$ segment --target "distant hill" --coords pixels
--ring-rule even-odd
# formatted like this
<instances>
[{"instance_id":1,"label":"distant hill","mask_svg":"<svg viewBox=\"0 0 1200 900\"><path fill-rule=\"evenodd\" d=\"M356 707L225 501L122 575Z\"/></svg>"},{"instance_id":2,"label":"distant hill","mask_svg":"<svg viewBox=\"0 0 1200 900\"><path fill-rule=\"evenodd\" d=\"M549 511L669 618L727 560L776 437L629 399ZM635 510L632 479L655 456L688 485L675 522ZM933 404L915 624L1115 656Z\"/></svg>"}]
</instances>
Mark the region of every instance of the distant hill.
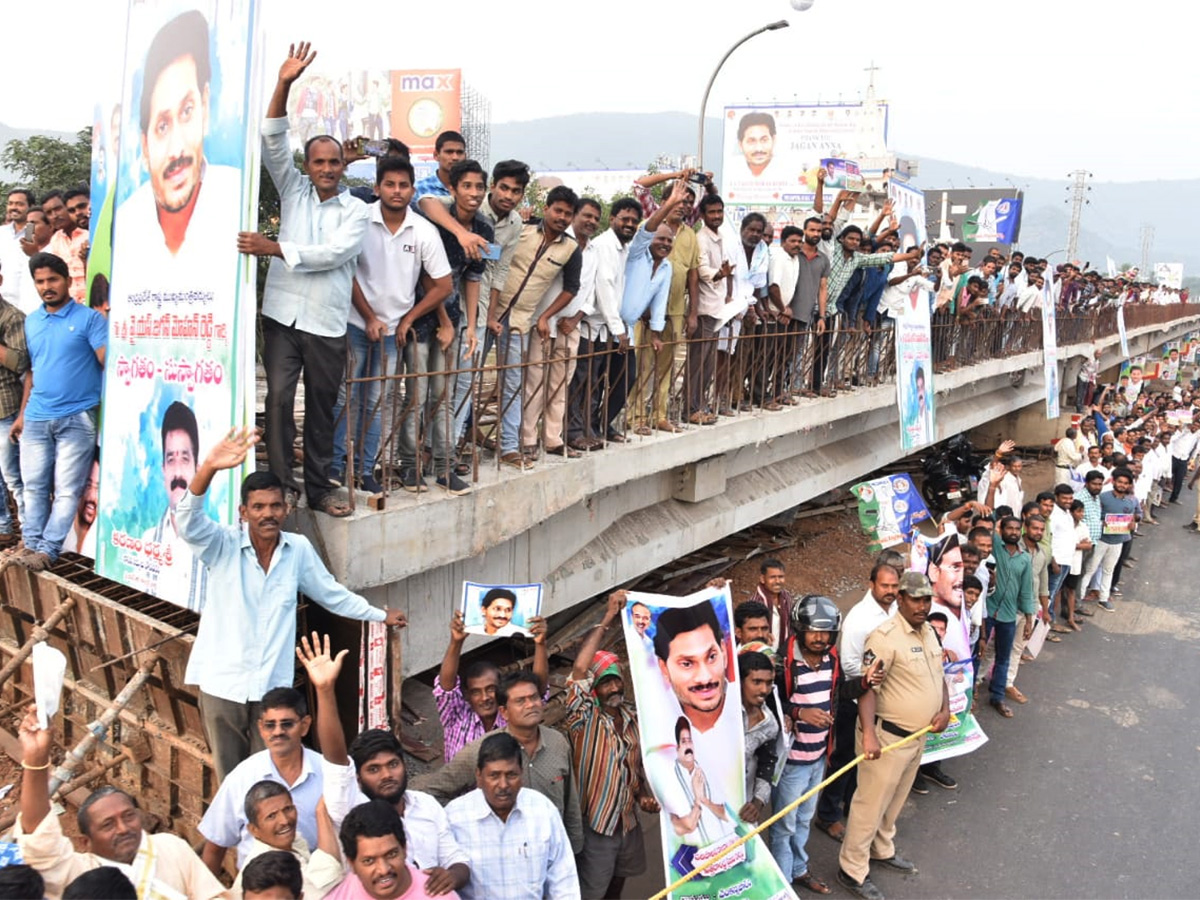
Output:
<instances>
[{"instance_id":1,"label":"distant hill","mask_svg":"<svg viewBox=\"0 0 1200 900\"><path fill-rule=\"evenodd\" d=\"M654 114L588 113L492 125L492 159L523 158L536 169L585 169L642 167L661 154L692 154L695 150L697 118L677 111ZM1102 269L1107 254L1118 263L1140 264L1141 250L1140 225L1147 221L1156 227L1152 261L1184 262L1186 275L1200 275L1200 245L1190 239L1185 217L1200 205L1200 179L1182 181L1094 182L1082 217L1079 257ZM1020 244L1029 250L1048 254L1065 246L1070 214L1066 173L1061 181L1029 178L1010 172L997 172L925 156L916 150L899 149L899 156L920 160L920 173L914 182L921 188L1004 186L1010 182L1026 192ZM719 175L722 120L709 116L706 121L705 164Z\"/></svg>"}]
</instances>

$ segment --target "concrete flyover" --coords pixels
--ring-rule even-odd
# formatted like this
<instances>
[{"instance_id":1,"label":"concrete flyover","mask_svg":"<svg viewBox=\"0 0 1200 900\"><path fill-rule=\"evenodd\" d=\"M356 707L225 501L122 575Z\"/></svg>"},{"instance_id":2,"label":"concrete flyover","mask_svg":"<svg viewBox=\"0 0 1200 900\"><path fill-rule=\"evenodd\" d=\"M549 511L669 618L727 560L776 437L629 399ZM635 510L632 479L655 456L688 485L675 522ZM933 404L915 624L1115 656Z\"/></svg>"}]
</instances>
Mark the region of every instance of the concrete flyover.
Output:
<instances>
[{"instance_id":1,"label":"concrete flyover","mask_svg":"<svg viewBox=\"0 0 1200 900\"><path fill-rule=\"evenodd\" d=\"M353 517L341 520L301 513L296 525L323 549L334 575L378 605L405 609L411 626L405 630L404 670L414 674L439 663L444 647L447 622L465 579L487 583L545 582L545 614L554 614L739 530L777 514L902 457L894 384L881 384L771 412L756 410L682 433L637 437L576 460L545 460L526 473L483 468L475 491L455 498L440 492L389 495L387 509L373 512L360 503ZM938 440L1032 408L1005 433L1031 443L1048 439L1058 423L1040 424L1044 385L1041 349L981 361L936 377ZM1200 327L1200 310L1150 307L1128 310L1130 355L1143 354ZM1083 358L1100 348L1103 368L1114 366L1122 359L1115 326L1101 336L1059 346L1059 384L1071 388ZM1059 327L1066 340L1073 330Z\"/></svg>"}]
</instances>

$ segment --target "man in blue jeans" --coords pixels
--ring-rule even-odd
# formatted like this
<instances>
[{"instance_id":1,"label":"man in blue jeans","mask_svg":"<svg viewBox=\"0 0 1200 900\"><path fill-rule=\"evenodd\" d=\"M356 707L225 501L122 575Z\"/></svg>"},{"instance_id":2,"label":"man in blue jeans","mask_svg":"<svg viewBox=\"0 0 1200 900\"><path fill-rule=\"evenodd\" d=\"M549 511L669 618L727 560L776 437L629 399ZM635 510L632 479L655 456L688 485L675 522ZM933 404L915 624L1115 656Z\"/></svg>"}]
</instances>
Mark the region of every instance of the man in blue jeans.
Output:
<instances>
[{"instance_id":1,"label":"man in blue jeans","mask_svg":"<svg viewBox=\"0 0 1200 900\"><path fill-rule=\"evenodd\" d=\"M791 731L790 747L784 768L773 793L773 804L777 812L819 785L824 777L838 692L849 689L853 698L864 692L865 678L843 680L835 647L841 624L841 614L831 599L817 595L808 595L795 602L791 614L792 636L788 643L786 664L783 674L785 723ZM830 887L811 873L805 847L818 800L815 794L772 826L769 833L770 850L785 877L814 893L829 894Z\"/></svg>"},{"instance_id":2,"label":"man in blue jeans","mask_svg":"<svg viewBox=\"0 0 1200 900\"><path fill-rule=\"evenodd\" d=\"M25 315L15 306L0 296L0 478L0 547L15 543L14 525L6 500L10 494L16 503L18 519L24 520L23 486L20 473L18 445L9 439L9 431L19 412L23 394L23 381L29 366L24 330Z\"/></svg>"},{"instance_id":3,"label":"man in blue jeans","mask_svg":"<svg viewBox=\"0 0 1200 900\"><path fill-rule=\"evenodd\" d=\"M25 318L25 335L30 361L22 407L8 437L20 440L20 468L23 475L25 499L24 547L17 559L33 571L41 571L54 562L71 527L94 453L107 335L107 320L99 313L70 299L70 273L66 262L51 253L38 253L30 259L30 273L43 305Z\"/></svg>"},{"instance_id":4,"label":"man in blue jeans","mask_svg":"<svg viewBox=\"0 0 1200 900\"><path fill-rule=\"evenodd\" d=\"M1010 657L1017 628L1023 626L1026 641L1032 633L1035 609L1031 556L1021 545L1021 520L1014 516L1005 516L999 522L1000 544L995 551L995 586L987 600L988 615L985 624L986 632L993 635L995 664L989 682L990 704L1002 717L1011 718L1014 713L1004 701ZM990 477L995 484L1004 474L1005 466L994 466Z\"/></svg>"}]
</instances>

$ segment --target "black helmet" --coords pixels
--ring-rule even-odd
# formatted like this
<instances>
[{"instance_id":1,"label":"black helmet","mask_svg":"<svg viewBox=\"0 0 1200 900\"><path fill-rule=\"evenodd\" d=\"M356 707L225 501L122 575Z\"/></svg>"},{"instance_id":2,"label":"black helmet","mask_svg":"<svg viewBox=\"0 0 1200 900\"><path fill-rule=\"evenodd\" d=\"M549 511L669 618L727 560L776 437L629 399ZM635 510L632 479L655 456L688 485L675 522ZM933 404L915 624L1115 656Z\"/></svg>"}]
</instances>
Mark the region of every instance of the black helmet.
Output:
<instances>
[{"instance_id":1,"label":"black helmet","mask_svg":"<svg viewBox=\"0 0 1200 900\"><path fill-rule=\"evenodd\" d=\"M793 632L798 635L811 631L836 633L840 630L841 614L834 602L826 596L811 594L798 599L793 606L790 617Z\"/></svg>"}]
</instances>

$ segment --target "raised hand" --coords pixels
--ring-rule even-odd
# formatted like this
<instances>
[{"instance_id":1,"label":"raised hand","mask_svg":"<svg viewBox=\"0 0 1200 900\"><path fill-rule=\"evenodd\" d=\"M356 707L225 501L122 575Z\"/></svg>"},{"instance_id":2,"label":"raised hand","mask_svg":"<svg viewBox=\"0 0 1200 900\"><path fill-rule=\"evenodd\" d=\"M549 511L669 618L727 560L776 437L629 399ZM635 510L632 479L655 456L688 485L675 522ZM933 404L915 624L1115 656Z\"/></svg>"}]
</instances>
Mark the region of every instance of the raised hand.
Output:
<instances>
[{"instance_id":1,"label":"raised hand","mask_svg":"<svg viewBox=\"0 0 1200 900\"><path fill-rule=\"evenodd\" d=\"M544 644L547 634L547 624L545 618L541 616L534 616L529 619L528 625L530 633L534 640L535 644Z\"/></svg>"},{"instance_id":2,"label":"raised hand","mask_svg":"<svg viewBox=\"0 0 1200 900\"><path fill-rule=\"evenodd\" d=\"M460 643L466 640L467 634L465 627L463 612L460 610L455 610L452 615L450 624L451 640Z\"/></svg>"},{"instance_id":3,"label":"raised hand","mask_svg":"<svg viewBox=\"0 0 1200 900\"><path fill-rule=\"evenodd\" d=\"M40 729L38 725L36 704L31 704L27 709L19 724L18 737L22 752L22 761L26 766L35 767L40 767L45 765L49 762L52 743L50 730Z\"/></svg>"},{"instance_id":4,"label":"raised hand","mask_svg":"<svg viewBox=\"0 0 1200 900\"><path fill-rule=\"evenodd\" d=\"M305 40L297 44L290 45L288 55L279 71L279 81L289 85L299 78L316 57L316 51L310 51L311 44Z\"/></svg>"},{"instance_id":5,"label":"raised hand","mask_svg":"<svg viewBox=\"0 0 1200 900\"><path fill-rule=\"evenodd\" d=\"M329 635L325 635L323 641L320 635L314 631L310 642L308 637L302 635L300 643L296 650L297 657L308 673L310 683L315 691L333 688L341 671L344 660L348 653L346 649L339 651L336 656L331 656L331 644Z\"/></svg>"},{"instance_id":6,"label":"raised hand","mask_svg":"<svg viewBox=\"0 0 1200 900\"><path fill-rule=\"evenodd\" d=\"M225 437L210 450L204 463L214 470L222 470L231 469L241 465L250 449L261 439L253 427L232 428Z\"/></svg>"}]
</instances>

